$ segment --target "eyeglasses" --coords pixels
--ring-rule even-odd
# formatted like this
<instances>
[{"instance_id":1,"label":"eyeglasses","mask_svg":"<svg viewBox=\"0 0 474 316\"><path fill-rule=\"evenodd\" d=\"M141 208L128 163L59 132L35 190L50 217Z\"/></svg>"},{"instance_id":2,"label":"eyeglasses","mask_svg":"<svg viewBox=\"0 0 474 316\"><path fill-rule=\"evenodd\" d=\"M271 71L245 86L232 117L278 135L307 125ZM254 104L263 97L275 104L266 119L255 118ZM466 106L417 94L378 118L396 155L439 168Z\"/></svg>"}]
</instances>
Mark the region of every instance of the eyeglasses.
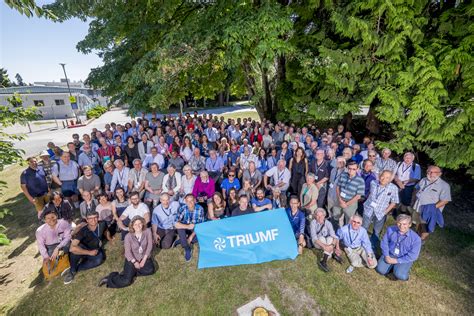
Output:
<instances>
[{"instance_id":1,"label":"eyeglasses","mask_svg":"<svg viewBox=\"0 0 474 316\"><path fill-rule=\"evenodd\" d=\"M376 155L367 155L370 157L376 157Z\"/></svg>"}]
</instances>

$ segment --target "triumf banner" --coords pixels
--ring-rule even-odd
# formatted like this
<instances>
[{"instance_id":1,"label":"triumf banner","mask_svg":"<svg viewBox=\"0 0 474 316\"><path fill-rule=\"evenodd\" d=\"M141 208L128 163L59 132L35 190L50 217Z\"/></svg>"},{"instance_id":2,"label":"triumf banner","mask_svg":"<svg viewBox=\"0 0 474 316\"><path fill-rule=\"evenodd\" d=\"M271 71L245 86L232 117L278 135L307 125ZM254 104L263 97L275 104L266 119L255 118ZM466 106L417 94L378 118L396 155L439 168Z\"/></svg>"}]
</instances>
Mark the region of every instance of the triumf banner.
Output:
<instances>
[{"instance_id":1,"label":"triumf banner","mask_svg":"<svg viewBox=\"0 0 474 316\"><path fill-rule=\"evenodd\" d=\"M276 260L291 259L295 259L297 255L297 245L294 234L286 213L284 208L278 209L201 223L196 225L195 228L199 244L199 254L198 269L205 268L246 264L253 264L266 262Z\"/></svg>"}]
</instances>

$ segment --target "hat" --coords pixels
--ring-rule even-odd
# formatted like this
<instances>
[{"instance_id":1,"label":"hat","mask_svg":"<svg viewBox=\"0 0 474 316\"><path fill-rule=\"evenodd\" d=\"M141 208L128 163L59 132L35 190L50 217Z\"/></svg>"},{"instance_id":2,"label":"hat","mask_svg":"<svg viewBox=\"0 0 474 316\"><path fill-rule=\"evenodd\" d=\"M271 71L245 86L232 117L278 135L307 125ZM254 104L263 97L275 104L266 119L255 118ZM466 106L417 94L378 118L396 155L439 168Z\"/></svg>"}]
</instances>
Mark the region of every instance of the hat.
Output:
<instances>
[{"instance_id":1,"label":"hat","mask_svg":"<svg viewBox=\"0 0 474 316\"><path fill-rule=\"evenodd\" d=\"M40 154L40 158L42 156L50 156L49 152L47 150L43 150Z\"/></svg>"}]
</instances>

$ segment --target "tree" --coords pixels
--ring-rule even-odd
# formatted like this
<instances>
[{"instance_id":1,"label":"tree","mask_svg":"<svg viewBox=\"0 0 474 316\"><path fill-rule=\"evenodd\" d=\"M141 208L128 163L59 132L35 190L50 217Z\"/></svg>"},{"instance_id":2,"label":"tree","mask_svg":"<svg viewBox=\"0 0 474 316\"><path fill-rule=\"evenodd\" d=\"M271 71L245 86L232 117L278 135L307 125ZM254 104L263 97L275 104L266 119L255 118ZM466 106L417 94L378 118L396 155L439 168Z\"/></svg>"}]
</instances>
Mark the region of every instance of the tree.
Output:
<instances>
[{"instance_id":1,"label":"tree","mask_svg":"<svg viewBox=\"0 0 474 316\"><path fill-rule=\"evenodd\" d=\"M0 88L3 87L7 87L11 86L11 82L8 76L8 73L6 69L2 68L0 68Z\"/></svg>"},{"instance_id":2,"label":"tree","mask_svg":"<svg viewBox=\"0 0 474 316\"><path fill-rule=\"evenodd\" d=\"M17 85L20 86L25 86L25 82L24 84L23 79L19 73L18 72L15 76L15 77L17 81Z\"/></svg>"},{"instance_id":3,"label":"tree","mask_svg":"<svg viewBox=\"0 0 474 316\"><path fill-rule=\"evenodd\" d=\"M147 2L140 5L127 1L94 1L86 2L63 0L46 6L62 20L74 17L91 20L89 34L77 46L82 53L97 51L104 61L104 66L94 69L87 82L102 89L115 100L130 104L132 111L155 111L179 102L189 95L199 98L213 98L233 85L238 91L244 85L261 118L287 120L298 123L324 119L349 119L365 106L369 108L366 123L367 133L379 136L383 133L391 137L382 146L388 146L399 153L406 150L425 151L439 166L451 168L467 167L474 173L473 123L473 23L474 8L471 1L453 0L435 1L431 0L409 1L387 0L354 1L350 0L274 1L257 0L217 1L210 3L200 3L192 1L165 1L158 3Z\"/></svg>"},{"instance_id":4,"label":"tree","mask_svg":"<svg viewBox=\"0 0 474 316\"><path fill-rule=\"evenodd\" d=\"M36 113L36 109L34 107L26 109L22 107L16 107L19 103L21 106L22 100L21 98L17 93L8 99L10 106L4 105L0 105L0 171L3 171L5 167L19 162L23 160L22 155L25 151L14 148L13 142L24 139L24 135L10 134L3 131L4 128L17 124L26 124L31 120L37 119L39 115ZM0 233L0 245L7 244L10 242L5 235L6 234ZM0 219L9 214L4 209L0 209ZM2 188L9 184L1 180L0 179L0 195L2 192ZM0 231L2 231L6 228L0 225Z\"/></svg>"}]
</instances>

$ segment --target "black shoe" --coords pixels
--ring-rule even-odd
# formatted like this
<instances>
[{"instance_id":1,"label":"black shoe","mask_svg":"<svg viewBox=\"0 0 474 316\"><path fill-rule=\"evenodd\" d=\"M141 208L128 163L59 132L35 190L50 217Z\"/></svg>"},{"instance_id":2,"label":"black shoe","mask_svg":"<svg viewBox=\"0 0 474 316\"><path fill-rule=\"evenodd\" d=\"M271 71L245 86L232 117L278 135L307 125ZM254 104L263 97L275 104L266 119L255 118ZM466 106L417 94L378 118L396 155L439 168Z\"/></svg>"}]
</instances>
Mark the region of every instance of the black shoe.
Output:
<instances>
[{"instance_id":1,"label":"black shoe","mask_svg":"<svg viewBox=\"0 0 474 316\"><path fill-rule=\"evenodd\" d=\"M105 277L103 278L102 278L98 284L98 287L100 287L107 284L108 283L108 279L109 278Z\"/></svg>"},{"instance_id":2,"label":"black shoe","mask_svg":"<svg viewBox=\"0 0 474 316\"><path fill-rule=\"evenodd\" d=\"M172 248L174 248L178 246L179 244L180 246L180 240L178 239L174 241L172 245Z\"/></svg>"},{"instance_id":3,"label":"black shoe","mask_svg":"<svg viewBox=\"0 0 474 316\"><path fill-rule=\"evenodd\" d=\"M388 280L393 281L398 281L398 279L391 273L387 274L385 276Z\"/></svg>"},{"instance_id":4,"label":"black shoe","mask_svg":"<svg viewBox=\"0 0 474 316\"><path fill-rule=\"evenodd\" d=\"M343 263L343 259L339 256L334 253L332 256L334 260L340 264L341 264Z\"/></svg>"},{"instance_id":5,"label":"black shoe","mask_svg":"<svg viewBox=\"0 0 474 316\"><path fill-rule=\"evenodd\" d=\"M318 265L321 269L322 270L327 273L328 272L330 271L328 267L326 262L324 261L320 261L319 260Z\"/></svg>"}]
</instances>

